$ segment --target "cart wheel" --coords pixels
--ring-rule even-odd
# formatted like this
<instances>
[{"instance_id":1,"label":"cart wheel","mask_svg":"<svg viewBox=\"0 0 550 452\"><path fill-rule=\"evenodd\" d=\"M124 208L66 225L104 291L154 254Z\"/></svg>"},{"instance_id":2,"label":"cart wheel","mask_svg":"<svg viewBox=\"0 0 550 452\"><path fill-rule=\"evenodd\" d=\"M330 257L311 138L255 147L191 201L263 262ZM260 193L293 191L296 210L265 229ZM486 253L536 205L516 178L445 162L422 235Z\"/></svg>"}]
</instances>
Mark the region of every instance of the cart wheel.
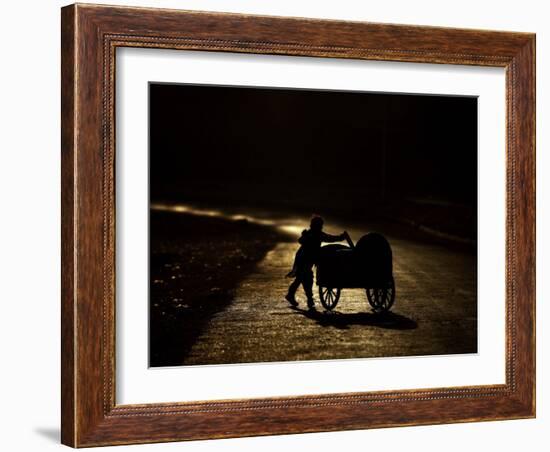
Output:
<instances>
[{"instance_id":1,"label":"cart wheel","mask_svg":"<svg viewBox=\"0 0 550 452\"><path fill-rule=\"evenodd\" d=\"M325 309L330 311L335 308L340 298L341 288L329 288L319 286L319 293L320 299L322 304Z\"/></svg>"},{"instance_id":2,"label":"cart wheel","mask_svg":"<svg viewBox=\"0 0 550 452\"><path fill-rule=\"evenodd\" d=\"M393 277L388 283L386 287L367 288L366 292L369 303L375 312L384 312L389 311L393 304L395 299L395 285Z\"/></svg>"}]
</instances>

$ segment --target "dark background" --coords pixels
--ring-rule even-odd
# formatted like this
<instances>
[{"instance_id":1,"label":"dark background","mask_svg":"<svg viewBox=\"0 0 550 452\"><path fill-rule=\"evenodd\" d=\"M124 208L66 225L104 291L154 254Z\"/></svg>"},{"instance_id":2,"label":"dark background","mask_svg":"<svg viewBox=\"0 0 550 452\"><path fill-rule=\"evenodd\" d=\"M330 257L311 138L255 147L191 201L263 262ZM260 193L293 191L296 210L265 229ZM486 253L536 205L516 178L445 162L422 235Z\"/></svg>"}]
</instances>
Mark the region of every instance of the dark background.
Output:
<instances>
[{"instance_id":1,"label":"dark background","mask_svg":"<svg viewBox=\"0 0 550 452\"><path fill-rule=\"evenodd\" d=\"M365 216L374 215L392 208L399 210L407 203L445 205L452 209L459 205L471 218L477 207L477 99L472 97L381 94L374 93L163 84L151 83L150 89L150 193L152 201L198 202L221 206L247 206L289 211L337 212Z\"/></svg>"}]
</instances>

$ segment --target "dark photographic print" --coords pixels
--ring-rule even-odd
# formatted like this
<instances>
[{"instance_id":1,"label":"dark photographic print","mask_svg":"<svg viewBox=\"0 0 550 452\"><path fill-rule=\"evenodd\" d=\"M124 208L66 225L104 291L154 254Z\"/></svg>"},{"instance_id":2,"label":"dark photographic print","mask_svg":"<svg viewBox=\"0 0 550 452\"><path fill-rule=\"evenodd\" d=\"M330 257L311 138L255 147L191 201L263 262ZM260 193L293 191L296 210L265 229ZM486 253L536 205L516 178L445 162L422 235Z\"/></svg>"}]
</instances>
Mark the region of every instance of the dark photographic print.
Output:
<instances>
[{"instance_id":1,"label":"dark photographic print","mask_svg":"<svg viewBox=\"0 0 550 452\"><path fill-rule=\"evenodd\" d=\"M151 367L298 361L477 353L477 101L475 97L149 83L149 274L149 363Z\"/></svg>"}]
</instances>

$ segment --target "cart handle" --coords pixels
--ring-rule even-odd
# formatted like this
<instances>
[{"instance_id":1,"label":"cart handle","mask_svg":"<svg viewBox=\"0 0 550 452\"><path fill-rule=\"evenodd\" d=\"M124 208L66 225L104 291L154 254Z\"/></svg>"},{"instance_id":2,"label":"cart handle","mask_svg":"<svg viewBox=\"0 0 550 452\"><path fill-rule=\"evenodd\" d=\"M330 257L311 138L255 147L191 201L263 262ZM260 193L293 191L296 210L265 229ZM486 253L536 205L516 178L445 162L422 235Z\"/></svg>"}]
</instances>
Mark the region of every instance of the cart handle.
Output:
<instances>
[{"instance_id":1,"label":"cart handle","mask_svg":"<svg viewBox=\"0 0 550 452\"><path fill-rule=\"evenodd\" d=\"M352 250L353 248L354 250L355 246L348 232L346 231L344 231L344 236L346 241Z\"/></svg>"}]
</instances>

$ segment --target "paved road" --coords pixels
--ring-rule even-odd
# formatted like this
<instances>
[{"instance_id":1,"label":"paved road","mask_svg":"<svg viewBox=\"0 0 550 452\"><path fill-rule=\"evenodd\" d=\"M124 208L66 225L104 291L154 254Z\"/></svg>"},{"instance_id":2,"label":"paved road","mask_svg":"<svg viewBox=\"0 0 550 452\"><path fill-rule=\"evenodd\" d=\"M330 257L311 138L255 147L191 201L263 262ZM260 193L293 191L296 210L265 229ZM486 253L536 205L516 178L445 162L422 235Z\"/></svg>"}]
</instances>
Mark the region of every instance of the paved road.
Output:
<instances>
[{"instance_id":1,"label":"paved road","mask_svg":"<svg viewBox=\"0 0 550 452\"><path fill-rule=\"evenodd\" d=\"M396 283L396 300L391 314L383 316L372 314L363 290L344 289L335 312L325 313L317 298L317 312L309 313L305 308L305 300L302 290L298 291L299 309L292 309L284 299L290 280L284 278L293 260L297 244L281 243L268 253L255 270L239 287L234 301L227 309L215 315L194 345L185 360L185 365L354 358L362 357L403 356L435 354L475 353L477 345L476 296L476 255L448 249L440 245L433 245L389 236L394 258L394 275ZM365 231L360 229L346 228L356 241ZM293 228L295 232L302 229L300 225ZM340 232L336 229L328 232Z\"/></svg>"}]
</instances>

